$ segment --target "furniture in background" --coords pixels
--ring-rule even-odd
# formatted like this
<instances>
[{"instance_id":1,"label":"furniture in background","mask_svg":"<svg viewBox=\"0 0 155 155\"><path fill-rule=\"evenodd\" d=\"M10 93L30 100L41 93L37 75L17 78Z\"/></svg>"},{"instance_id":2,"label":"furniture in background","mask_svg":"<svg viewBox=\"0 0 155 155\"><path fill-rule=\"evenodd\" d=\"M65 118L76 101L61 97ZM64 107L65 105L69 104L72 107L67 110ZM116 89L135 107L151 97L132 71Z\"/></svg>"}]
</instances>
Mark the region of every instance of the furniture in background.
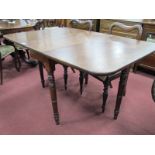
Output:
<instances>
[{"instance_id":1,"label":"furniture in background","mask_svg":"<svg viewBox=\"0 0 155 155\"><path fill-rule=\"evenodd\" d=\"M6 57L13 53L14 53L14 57L13 57L15 64L16 70L19 71L20 71L20 67L21 67L20 61L18 55L16 50L15 52L15 48L13 46L9 45L0 45L0 76L1 82L0 83L2 86L3 82L3 65L2 64L4 63L2 63L5 59Z\"/></svg>"},{"instance_id":2,"label":"furniture in background","mask_svg":"<svg viewBox=\"0 0 155 155\"><path fill-rule=\"evenodd\" d=\"M74 28L82 29L91 31L93 27L93 23L92 20L86 20L72 19L74 20L70 20L70 22L68 26ZM39 60L39 66L40 76L43 89L45 87L45 83L43 69L43 65ZM67 89L68 73L68 67L67 65L63 65L64 71L64 87L66 91ZM79 79L80 85L80 91L82 95L82 87L81 87L83 82L83 78L82 77L81 79L82 75L84 75L85 79L85 83L87 84L88 78L88 74L84 73L82 73L80 70L80 75ZM52 20L53 27L54 26L62 27L60 26L65 25L64 23L63 25L64 21L65 20L60 21L62 20ZM75 71L73 67L72 66L71 68L74 73ZM44 28L47 27L43 24L40 24L45 26L41 26ZM45 22L44 19L43 22ZM52 27L52 25L49 26ZM58 24L60 25L57 25Z\"/></svg>"},{"instance_id":3,"label":"furniture in background","mask_svg":"<svg viewBox=\"0 0 155 155\"><path fill-rule=\"evenodd\" d=\"M20 32L31 31L35 29L36 23L37 21L36 20L20 19L4 19L6 20L2 19L4 20L0 20L0 31L2 35L0 36L2 37L6 34L10 34ZM30 64L32 66L36 66L36 61L32 60L30 60L29 51L25 48L18 45L7 40L3 40L4 44L14 46L14 47L20 56L21 59L26 63ZM11 54L14 55L14 54L15 53Z\"/></svg>"},{"instance_id":4,"label":"furniture in background","mask_svg":"<svg viewBox=\"0 0 155 155\"><path fill-rule=\"evenodd\" d=\"M130 65L136 62L155 51L155 44L150 42L139 41L119 36L106 34L93 32L93 31L89 32L87 31L69 28L64 28L55 27L47 29L43 31L35 31L27 32L5 35L4 37L9 40L17 43L27 48L31 49L31 55L43 63L48 73L49 87L53 109L54 117L56 124L60 123L57 101L56 88L54 72L55 70L55 64L60 63L88 73L94 76L109 76L117 72L121 71L120 79L117 97L114 114L116 116L118 114L128 77ZM119 50L119 55L117 54ZM32 41L35 40L35 43Z\"/></svg>"},{"instance_id":5,"label":"furniture in background","mask_svg":"<svg viewBox=\"0 0 155 155\"><path fill-rule=\"evenodd\" d=\"M44 20L39 20L37 24L36 25L36 29L39 30L43 30L47 27L61 27L65 26L65 20L57 19L53 20L55 19L49 19ZM44 69L44 64L40 61L38 61L39 65L39 70L41 82L43 88L45 88L45 83L44 74L43 67ZM67 89L67 83L68 75L67 71L68 72L67 68L69 67L65 65L63 65L64 73L64 87L66 91ZM73 68L71 68L73 72L75 72Z\"/></svg>"},{"instance_id":6,"label":"furniture in background","mask_svg":"<svg viewBox=\"0 0 155 155\"><path fill-rule=\"evenodd\" d=\"M71 20L69 24L69 25L71 28L75 28L84 30L91 31L93 30L93 20L87 20L73 19L75 20ZM85 84L89 83L88 82L88 74L86 72L80 71L79 81L80 85L80 92L82 95L83 89L83 80L85 77Z\"/></svg>"}]
</instances>

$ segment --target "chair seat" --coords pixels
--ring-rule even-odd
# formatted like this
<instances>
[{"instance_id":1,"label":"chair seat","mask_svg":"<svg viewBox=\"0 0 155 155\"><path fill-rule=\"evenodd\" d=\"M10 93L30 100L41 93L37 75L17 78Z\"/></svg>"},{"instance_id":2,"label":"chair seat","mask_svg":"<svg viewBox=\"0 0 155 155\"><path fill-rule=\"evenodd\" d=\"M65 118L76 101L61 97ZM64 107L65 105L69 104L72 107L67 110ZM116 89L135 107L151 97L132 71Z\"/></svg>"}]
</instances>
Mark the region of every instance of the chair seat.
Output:
<instances>
[{"instance_id":1,"label":"chair seat","mask_svg":"<svg viewBox=\"0 0 155 155\"><path fill-rule=\"evenodd\" d=\"M0 45L0 50L1 58L3 58L12 53L15 52L15 48L13 46L7 45Z\"/></svg>"},{"instance_id":2,"label":"chair seat","mask_svg":"<svg viewBox=\"0 0 155 155\"><path fill-rule=\"evenodd\" d=\"M94 77L101 81L105 81L107 76L96 76Z\"/></svg>"},{"instance_id":3,"label":"chair seat","mask_svg":"<svg viewBox=\"0 0 155 155\"><path fill-rule=\"evenodd\" d=\"M18 44L14 44L17 50L24 50L25 49L26 51L27 48L22 46Z\"/></svg>"},{"instance_id":4,"label":"chair seat","mask_svg":"<svg viewBox=\"0 0 155 155\"><path fill-rule=\"evenodd\" d=\"M117 78L121 75L121 71L118 71L118 72L111 74L113 75L108 75L108 77L111 79L109 80L113 80ZM107 76L102 75L103 76L94 76L94 77L103 82L106 80Z\"/></svg>"}]
</instances>

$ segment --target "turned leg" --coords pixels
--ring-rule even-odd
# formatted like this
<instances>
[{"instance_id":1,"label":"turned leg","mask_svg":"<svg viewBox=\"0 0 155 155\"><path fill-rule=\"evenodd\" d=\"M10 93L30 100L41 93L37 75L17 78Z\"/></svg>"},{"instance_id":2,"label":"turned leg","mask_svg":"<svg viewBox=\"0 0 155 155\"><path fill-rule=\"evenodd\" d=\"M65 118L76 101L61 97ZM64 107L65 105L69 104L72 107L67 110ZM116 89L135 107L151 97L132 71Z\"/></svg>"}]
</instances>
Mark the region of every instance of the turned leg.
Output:
<instances>
[{"instance_id":1,"label":"turned leg","mask_svg":"<svg viewBox=\"0 0 155 155\"><path fill-rule=\"evenodd\" d=\"M88 75L89 74L85 73L85 84L88 84Z\"/></svg>"},{"instance_id":2,"label":"turned leg","mask_svg":"<svg viewBox=\"0 0 155 155\"><path fill-rule=\"evenodd\" d=\"M42 62L38 61L39 67L40 76L43 89L44 87L45 89L45 82L44 77L43 66Z\"/></svg>"},{"instance_id":3,"label":"turned leg","mask_svg":"<svg viewBox=\"0 0 155 155\"><path fill-rule=\"evenodd\" d=\"M54 74L55 68L55 63L50 61L49 59L49 67L48 74L49 86L52 103L54 116L54 117L56 124L59 125L59 115L57 103L57 102L56 87Z\"/></svg>"},{"instance_id":4,"label":"turned leg","mask_svg":"<svg viewBox=\"0 0 155 155\"><path fill-rule=\"evenodd\" d=\"M21 64L19 56L17 49L14 54L14 61L16 70L19 72L21 67Z\"/></svg>"},{"instance_id":5,"label":"turned leg","mask_svg":"<svg viewBox=\"0 0 155 155\"><path fill-rule=\"evenodd\" d=\"M65 90L67 90L67 86L68 74L68 66L63 65L64 69L64 84Z\"/></svg>"},{"instance_id":6,"label":"turned leg","mask_svg":"<svg viewBox=\"0 0 155 155\"><path fill-rule=\"evenodd\" d=\"M122 72L120 76L120 79L118 91L116 102L114 113L114 119L117 119L119 112L120 107L123 95L124 95L126 85L129 73L129 68L125 68L127 69L122 70Z\"/></svg>"},{"instance_id":7,"label":"turned leg","mask_svg":"<svg viewBox=\"0 0 155 155\"><path fill-rule=\"evenodd\" d=\"M103 113L105 111L105 107L108 96L108 91L109 83L109 79L108 75L106 79L103 83L104 87L103 92L103 98L102 111Z\"/></svg>"},{"instance_id":8,"label":"turned leg","mask_svg":"<svg viewBox=\"0 0 155 155\"><path fill-rule=\"evenodd\" d=\"M30 54L28 49L26 49L27 58L30 59Z\"/></svg>"},{"instance_id":9,"label":"turned leg","mask_svg":"<svg viewBox=\"0 0 155 155\"><path fill-rule=\"evenodd\" d=\"M84 74L81 70L80 72L79 80L80 84L80 92L82 96L83 88L83 84Z\"/></svg>"}]
</instances>

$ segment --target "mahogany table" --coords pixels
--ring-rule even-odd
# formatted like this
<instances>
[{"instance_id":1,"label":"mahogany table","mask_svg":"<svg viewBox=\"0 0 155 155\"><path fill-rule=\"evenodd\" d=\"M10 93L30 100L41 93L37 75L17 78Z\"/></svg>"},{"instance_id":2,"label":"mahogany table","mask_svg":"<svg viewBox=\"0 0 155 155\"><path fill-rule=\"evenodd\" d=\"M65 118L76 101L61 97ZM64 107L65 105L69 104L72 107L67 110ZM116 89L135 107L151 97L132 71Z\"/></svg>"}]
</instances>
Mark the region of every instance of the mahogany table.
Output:
<instances>
[{"instance_id":1,"label":"mahogany table","mask_svg":"<svg viewBox=\"0 0 155 155\"><path fill-rule=\"evenodd\" d=\"M48 73L49 86L55 120L56 124L60 123L57 101L56 89L54 72L56 63L60 63L64 65L70 66L94 75L109 75L117 71L121 71L121 75L119 85L117 97L114 113L116 115L118 114L122 99L124 87L128 77L129 71L129 66L139 60L150 54L155 51L155 44L150 42L141 41L112 35L95 32L89 32L84 30L80 30L71 28L62 28L54 27L39 31L23 32L14 34L4 35L4 38L28 48L31 50L31 55L36 58L40 61L43 62Z\"/></svg>"}]
</instances>

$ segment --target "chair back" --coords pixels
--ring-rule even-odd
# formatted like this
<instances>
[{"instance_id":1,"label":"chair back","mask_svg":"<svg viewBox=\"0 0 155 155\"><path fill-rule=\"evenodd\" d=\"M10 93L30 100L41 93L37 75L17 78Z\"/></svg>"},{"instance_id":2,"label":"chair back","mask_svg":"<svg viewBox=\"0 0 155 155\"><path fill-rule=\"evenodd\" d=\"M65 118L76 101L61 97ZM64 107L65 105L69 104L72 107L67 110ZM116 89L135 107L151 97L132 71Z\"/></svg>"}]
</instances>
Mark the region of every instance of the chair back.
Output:
<instances>
[{"instance_id":1,"label":"chair back","mask_svg":"<svg viewBox=\"0 0 155 155\"><path fill-rule=\"evenodd\" d=\"M40 19L38 20L37 21L37 22L35 26L36 31L37 30L41 29L45 29L47 27L51 27L56 26L61 27L66 26L66 22L65 19Z\"/></svg>"},{"instance_id":2,"label":"chair back","mask_svg":"<svg viewBox=\"0 0 155 155\"><path fill-rule=\"evenodd\" d=\"M72 28L75 27L73 28L85 29L91 31L92 31L93 27L93 21L91 20L86 20L74 19L72 20L71 20L69 24L71 28L72 26Z\"/></svg>"},{"instance_id":3,"label":"chair back","mask_svg":"<svg viewBox=\"0 0 155 155\"><path fill-rule=\"evenodd\" d=\"M142 26L138 24L130 26L126 25L122 23L116 22L115 22L112 24L111 25L109 28L109 33L112 34L114 28L118 28L126 32L130 32L134 30L138 30L136 31L137 33L135 39L140 40L142 36Z\"/></svg>"}]
</instances>

